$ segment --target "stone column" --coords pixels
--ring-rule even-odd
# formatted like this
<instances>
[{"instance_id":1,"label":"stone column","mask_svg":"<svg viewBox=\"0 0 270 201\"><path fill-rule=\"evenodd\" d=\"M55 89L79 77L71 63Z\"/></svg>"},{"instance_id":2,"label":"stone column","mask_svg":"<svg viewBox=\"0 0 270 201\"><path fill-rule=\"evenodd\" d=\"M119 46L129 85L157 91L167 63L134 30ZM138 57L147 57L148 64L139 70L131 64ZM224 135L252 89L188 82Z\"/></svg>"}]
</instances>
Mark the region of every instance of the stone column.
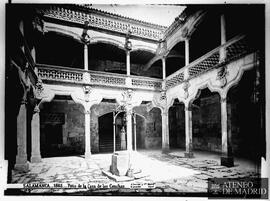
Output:
<instances>
[{"instance_id":1,"label":"stone column","mask_svg":"<svg viewBox=\"0 0 270 201\"><path fill-rule=\"evenodd\" d=\"M166 78L166 57L164 57L166 56L162 57L162 74L163 76L162 77L164 81Z\"/></svg>"},{"instance_id":2,"label":"stone column","mask_svg":"<svg viewBox=\"0 0 270 201\"><path fill-rule=\"evenodd\" d=\"M128 50L126 50L126 66L127 76L130 76L130 51Z\"/></svg>"},{"instance_id":3,"label":"stone column","mask_svg":"<svg viewBox=\"0 0 270 201\"><path fill-rule=\"evenodd\" d=\"M85 42L84 47L84 70L89 70L88 63L88 46Z\"/></svg>"},{"instance_id":4,"label":"stone column","mask_svg":"<svg viewBox=\"0 0 270 201\"><path fill-rule=\"evenodd\" d=\"M162 89L165 90L166 86L166 80L165 82L166 76L166 58L164 55L162 58L162 78L163 80L162 85Z\"/></svg>"},{"instance_id":5,"label":"stone column","mask_svg":"<svg viewBox=\"0 0 270 201\"><path fill-rule=\"evenodd\" d=\"M222 139L222 148L221 165L223 165L229 167L230 167L234 166L234 162L232 154L232 152L230 144L230 136L228 135L227 114L227 102L226 98L221 98L221 121Z\"/></svg>"},{"instance_id":6,"label":"stone column","mask_svg":"<svg viewBox=\"0 0 270 201\"><path fill-rule=\"evenodd\" d=\"M21 103L18 116L17 117L17 148L16 163L14 168L17 170L26 172L27 171L29 170L29 165L27 161L27 151L26 153L27 147L27 115L26 102L23 100Z\"/></svg>"},{"instance_id":7,"label":"stone column","mask_svg":"<svg viewBox=\"0 0 270 201\"><path fill-rule=\"evenodd\" d=\"M193 151L192 136L192 110L190 106L189 105L185 105L185 130L186 148L185 157L190 158L194 157Z\"/></svg>"},{"instance_id":8,"label":"stone column","mask_svg":"<svg viewBox=\"0 0 270 201\"><path fill-rule=\"evenodd\" d=\"M36 63L36 54L35 47L33 47L31 51L31 55L32 57L34 62Z\"/></svg>"},{"instance_id":9,"label":"stone column","mask_svg":"<svg viewBox=\"0 0 270 201\"><path fill-rule=\"evenodd\" d=\"M91 135L90 130L90 109L86 111L85 112L85 159L89 159L91 155L91 138L90 133Z\"/></svg>"},{"instance_id":10,"label":"stone column","mask_svg":"<svg viewBox=\"0 0 270 201\"><path fill-rule=\"evenodd\" d=\"M40 147L40 118L39 111L40 113L38 106L36 106L34 110L34 113L32 118L31 131L32 150L31 155L31 162L33 163L37 163L41 162Z\"/></svg>"},{"instance_id":11,"label":"stone column","mask_svg":"<svg viewBox=\"0 0 270 201\"><path fill-rule=\"evenodd\" d=\"M116 150L116 132L115 134L116 130L116 125L115 121L116 117L115 116L115 112L113 112L113 154Z\"/></svg>"},{"instance_id":12,"label":"stone column","mask_svg":"<svg viewBox=\"0 0 270 201\"><path fill-rule=\"evenodd\" d=\"M136 133L136 115L135 113L133 117L134 119L134 151L137 151L136 136L137 134Z\"/></svg>"},{"instance_id":13,"label":"stone column","mask_svg":"<svg viewBox=\"0 0 270 201\"><path fill-rule=\"evenodd\" d=\"M225 16L226 15L222 14L220 19L221 27L221 45L225 44L226 42L226 25ZM220 62L224 61L226 58L226 48L221 48L220 51Z\"/></svg>"},{"instance_id":14,"label":"stone column","mask_svg":"<svg viewBox=\"0 0 270 201\"><path fill-rule=\"evenodd\" d=\"M185 40L185 65L188 65L189 63L189 40L187 37Z\"/></svg>"},{"instance_id":15,"label":"stone column","mask_svg":"<svg viewBox=\"0 0 270 201\"><path fill-rule=\"evenodd\" d=\"M126 130L127 134L127 149L128 151L132 151L132 109L128 109L126 113L126 118L127 132Z\"/></svg>"},{"instance_id":16,"label":"stone column","mask_svg":"<svg viewBox=\"0 0 270 201\"><path fill-rule=\"evenodd\" d=\"M168 111L167 109L163 109L162 114L162 152L165 153L169 151L169 126Z\"/></svg>"}]
</instances>

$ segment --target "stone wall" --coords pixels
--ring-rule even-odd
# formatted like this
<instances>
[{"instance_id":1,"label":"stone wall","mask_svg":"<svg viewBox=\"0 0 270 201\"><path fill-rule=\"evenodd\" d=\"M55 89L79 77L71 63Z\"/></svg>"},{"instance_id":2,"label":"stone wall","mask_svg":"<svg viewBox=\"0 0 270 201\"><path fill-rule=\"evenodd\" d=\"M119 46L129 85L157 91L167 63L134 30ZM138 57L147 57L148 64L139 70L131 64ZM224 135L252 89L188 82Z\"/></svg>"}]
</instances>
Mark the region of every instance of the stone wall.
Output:
<instances>
[{"instance_id":1,"label":"stone wall","mask_svg":"<svg viewBox=\"0 0 270 201\"><path fill-rule=\"evenodd\" d=\"M47 129L49 125L56 126L53 124L56 124L62 127L62 143L60 144L51 145L51 149L58 149L54 151L65 155L66 154L83 154L84 152L85 139L84 134L84 112L83 114L84 109L81 105L77 104L70 100L66 101L53 101L49 103L44 103L41 108L41 147L45 148L46 146L48 149L48 145L44 144L49 136L45 136L50 134L57 135L57 133L48 133ZM44 117L50 114L57 114L64 115L64 122L60 123L60 122L55 123L51 117ZM54 132L60 132L59 130ZM45 149L43 151L49 151Z\"/></svg>"},{"instance_id":2,"label":"stone wall","mask_svg":"<svg viewBox=\"0 0 270 201\"><path fill-rule=\"evenodd\" d=\"M141 140L142 144L144 141L144 147L141 148L152 149L161 149L162 139L162 124L161 113L160 109L156 108L154 108L148 112L146 106L141 106L139 107L135 107L134 110L136 113L140 114L145 117L146 125L145 133L144 137L142 136Z\"/></svg>"}]
</instances>

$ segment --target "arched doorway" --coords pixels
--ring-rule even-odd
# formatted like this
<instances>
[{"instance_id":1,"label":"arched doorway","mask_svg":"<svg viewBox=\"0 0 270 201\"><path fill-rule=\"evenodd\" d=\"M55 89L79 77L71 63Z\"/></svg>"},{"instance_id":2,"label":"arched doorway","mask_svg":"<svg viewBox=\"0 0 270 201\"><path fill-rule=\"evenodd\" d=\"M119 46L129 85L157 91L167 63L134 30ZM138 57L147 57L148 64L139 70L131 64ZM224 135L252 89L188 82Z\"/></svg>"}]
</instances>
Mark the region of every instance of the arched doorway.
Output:
<instances>
[{"instance_id":1,"label":"arched doorway","mask_svg":"<svg viewBox=\"0 0 270 201\"><path fill-rule=\"evenodd\" d=\"M113 114L112 112L103 115L98 118L99 136L99 152L103 153L106 152L113 152Z\"/></svg>"},{"instance_id":2,"label":"arched doorway","mask_svg":"<svg viewBox=\"0 0 270 201\"><path fill-rule=\"evenodd\" d=\"M177 148L185 148L185 108L184 104L178 101L178 99L175 99L173 104L169 109L169 139L170 149Z\"/></svg>"},{"instance_id":3,"label":"arched doorway","mask_svg":"<svg viewBox=\"0 0 270 201\"><path fill-rule=\"evenodd\" d=\"M56 95L51 102L42 103L40 107L40 144L41 154L42 158L47 157L63 156L80 155L84 154L85 141L84 110L83 106L75 103L70 96Z\"/></svg>"},{"instance_id":4,"label":"arched doorway","mask_svg":"<svg viewBox=\"0 0 270 201\"><path fill-rule=\"evenodd\" d=\"M199 90L197 98L193 101L192 106L192 121L193 143L193 149L195 150L210 151L217 152L217 153L221 152L221 112L220 97L217 92L212 92L207 88Z\"/></svg>"},{"instance_id":5,"label":"arched doorway","mask_svg":"<svg viewBox=\"0 0 270 201\"><path fill-rule=\"evenodd\" d=\"M262 140L263 132L264 132L261 128L262 117L260 109L261 105L258 92L256 88L259 83L256 83L256 71L257 70L253 69L244 73L239 83L234 87L229 90L228 95L228 99L227 108L228 118L230 121L229 126L229 130L231 134L232 138L232 146L235 157L236 156L248 159L260 163L261 155L265 146Z\"/></svg>"}]
</instances>

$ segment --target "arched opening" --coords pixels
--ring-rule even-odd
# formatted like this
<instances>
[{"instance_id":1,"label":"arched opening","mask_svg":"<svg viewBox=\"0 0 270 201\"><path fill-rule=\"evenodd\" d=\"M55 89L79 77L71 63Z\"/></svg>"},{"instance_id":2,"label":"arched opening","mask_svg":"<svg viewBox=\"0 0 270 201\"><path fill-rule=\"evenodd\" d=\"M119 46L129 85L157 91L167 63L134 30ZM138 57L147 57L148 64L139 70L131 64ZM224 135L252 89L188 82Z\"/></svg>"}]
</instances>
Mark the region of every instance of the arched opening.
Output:
<instances>
[{"instance_id":1,"label":"arched opening","mask_svg":"<svg viewBox=\"0 0 270 201\"><path fill-rule=\"evenodd\" d=\"M243 76L238 84L230 89L228 93L228 101L227 105L228 115L228 119L230 119L230 130L232 138L232 146L233 152L235 156L242 157L260 163L261 155L265 146L262 141L263 131L261 127L262 118L260 108L261 106L259 100L258 87L257 89L259 83L256 80L256 70L252 68L252 70L244 72Z\"/></svg>"},{"instance_id":2,"label":"arched opening","mask_svg":"<svg viewBox=\"0 0 270 201\"><path fill-rule=\"evenodd\" d=\"M134 150L138 150L146 148L145 147L145 140L146 122L145 117L139 114L134 113L133 128L133 146Z\"/></svg>"},{"instance_id":3,"label":"arched opening","mask_svg":"<svg viewBox=\"0 0 270 201\"><path fill-rule=\"evenodd\" d=\"M130 55L131 69L131 74L134 75L140 75L145 76L144 71L142 71L143 66L152 59L155 55L154 53L144 50L139 49L137 50L131 51ZM153 71L151 77L156 77L160 75L158 71Z\"/></svg>"},{"instance_id":4,"label":"arched opening","mask_svg":"<svg viewBox=\"0 0 270 201\"><path fill-rule=\"evenodd\" d=\"M98 118L99 137L99 151L100 153L109 152L113 152L113 114L112 112L103 115L99 117ZM118 142L117 145L119 144Z\"/></svg>"},{"instance_id":5,"label":"arched opening","mask_svg":"<svg viewBox=\"0 0 270 201\"><path fill-rule=\"evenodd\" d=\"M213 12L209 12L204 18L203 20L198 26L192 35L189 41L189 45L190 51L189 50L190 62L191 62L206 54L207 53L217 47L221 45L220 32L221 27L220 22L220 15L219 13L214 11L215 8L211 8Z\"/></svg>"},{"instance_id":6,"label":"arched opening","mask_svg":"<svg viewBox=\"0 0 270 201\"><path fill-rule=\"evenodd\" d=\"M43 103L40 107L40 144L41 156L44 157L64 156L73 155L84 155L85 139L84 112L83 106L75 103L70 96L56 95L52 101Z\"/></svg>"},{"instance_id":7,"label":"arched opening","mask_svg":"<svg viewBox=\"0 0 270 201\"><path fill-rule=\"evenodd\" d=\"M217 152L221 152L221 113L220 98L219 94L215 92L212 92L207 88L200 90L198 98L193 102L192 107L192 120L193 142L193 146L194 150L210 151Z\"/></svg>"},{"instance_id":8,"label":"arched opening","mask_svg":"<svg viewBox=\"0 0 270 201\"><path fill-rule=\"evenodd\" d=\"M162 147L162 124L161 111L159 108L155 107L153 107L148 113L146 120L146 124L145 141L145 149L161 149Z\"/></svg>"},{"instance_id":9,"label":"arched opening","mask_svg":"<svg viewBox=\"0 0 270 201\"><path fill-rule=\"evenodd\" d=\"M143 76L153 77L154 78L162 78L162 62L160 58L159 60L155 61L147 70L142 73L144 73Z\"/></svg>"},{"instance_id":10,"label":"arched opening","mask_svg":"<svg viewBox=\"0 0 270 201\"><path fill-rule=\"evenodd\" d=\"M170 51L166 58L166 76L168 76L172 74L178 70L185 66L185 43L186 42L182 41L178 43L170 50Z\"/></svg>"},{"instance_id":11,"label":"arched opening","mask_svg":"<svg viewBox=\"0 0 270 201\"><path fill-rule=\"evenodd\" d=\"M173 104L169 109L169 139L170 149L179 148L185 148L185 107L183 103L179 102L179 100L177 99L175 99Z\"/></svg>"},{"instance_id":12,"label":"arched opening","mask_svg":"<svg viewBox=\"0 0 270 201\"><path fill-rule=\"evenodd\" d=\"M88 54L89 66L89 70L99 71L123 74L126 74L126 55L125 50L120 48L116 45L111 43L99 42L96 43L88 45Z\"/></svg>"},{"instance_id":13,"label":"arched opening","mask_svg":"<svg viewBox=\"0 0 270 201\"><path fill-rule=\"evenodd\" d=\"M49 32L44 35L44 36L40 38L39 43L35 44L36 50L36 62L42 64L54 65L59 66L77 68L83 69L83 61L84 49L83 44L82 44L71 37L69 37L65 35L54 32Z\"/></svg>"}]
</instances>

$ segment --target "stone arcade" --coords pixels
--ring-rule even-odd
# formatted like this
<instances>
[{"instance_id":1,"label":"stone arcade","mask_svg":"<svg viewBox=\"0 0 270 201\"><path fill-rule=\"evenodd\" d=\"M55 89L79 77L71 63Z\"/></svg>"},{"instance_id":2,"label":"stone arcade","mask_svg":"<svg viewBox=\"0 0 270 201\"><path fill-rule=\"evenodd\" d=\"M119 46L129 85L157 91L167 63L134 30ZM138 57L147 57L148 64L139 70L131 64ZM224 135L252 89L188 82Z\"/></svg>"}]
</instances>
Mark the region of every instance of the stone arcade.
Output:
<instances>
[{"instance_id":1,"label":"stone arcade","mask_svg":"<svg viewBox=\"0 0 270 201\"><path fill-rule=\"evenodd\" d=\"M154 24L102 11L86 5L23 5L9 4L7 8L7 36L6 87L6 156L9 161L9 169L28 171L29 163L39 163L46 157L70 155L84 155L85 159L90 159L92 155L99 153L113 153L125 150L131 152L144 149L157 149L166 155L173 149L186 149L183 157L196 158L195 150L207 151L220 154L220 165L229 167L234 166L234 156L248 157L260 165L260 158L265 153L264 112L264 7L254 5L246 6L210 6L188 5L169 27ZM122 161L118 154L113 154L113 164ZM251 29L243 21L254 22Z\"/></svg>"}]
</instances>

